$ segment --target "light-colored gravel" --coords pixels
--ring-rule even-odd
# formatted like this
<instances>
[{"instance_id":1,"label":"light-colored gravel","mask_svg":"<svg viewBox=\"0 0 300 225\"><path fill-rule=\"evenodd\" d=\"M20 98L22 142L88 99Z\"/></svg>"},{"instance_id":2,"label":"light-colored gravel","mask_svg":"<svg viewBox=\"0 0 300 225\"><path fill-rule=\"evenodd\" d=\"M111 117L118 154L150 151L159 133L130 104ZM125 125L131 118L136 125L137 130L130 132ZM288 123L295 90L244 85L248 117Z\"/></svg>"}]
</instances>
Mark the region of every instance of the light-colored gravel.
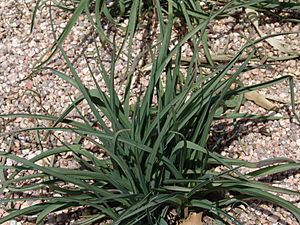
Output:
<instances>
[{"instance_id":1,"label":"light-colored gravel","mask_svg":"<svg viewBox=\"0 0 300 225\"><path fill-rule=\"evenodd\" d=\"M28 76L37 60L46 52L53 42L53 38L49 22L49 14L46 7L40 12L36 21L33 34L29 35L34 0L9 0L0 2L0 114L19 113L45 113L57 115L80 93L75 88L53 75L50 71L34 76L30 79L20 82L24 78ZM227 124L217 125L216 129L226 131L223 135L229 138L219 148L222 154L241 159L252 161L257 161L273 157L286 157L300 161L300 133L299 124L285 119L280 121L250 122L241 123L238 128L241 135L237 137L232 136L227 130L233 129ZM211 25L209 35L212 54L234 54L246 41L243 37L254 39L258 37L254 27L244 18L238 23L232 18L218 21ZM89 22L82 16L64 45L68 55L72 61L76 59L75 66L85 85L92 88L93 82L81 53L80 43L85 45L85 54L94 55L94 46L88 41L92 36L89 29ZM236 213L245 225L258 224L285 224L294 225L298 224L293 216L284 210L266 203L256 201L243 210L236 209ZM266 68L253 70L243 74L242 80L246 84L260 83L289 73L295 77L297 99L300 99L300 59L278 62ZM36 141L34 132L29 134L23 132L12 140L12 136L0 137L0 151L12 151L25 158L29 158L41 151ZM265 17L260 28L267 34L278 32L300 32L300 26L290 22L280 23ZM267 178L278 186L300 191L300 179L299 170ZM0 119L0 132L7 132L16 129L37 126L36 122L29 119L18 119L12 120ZM287 81L267 89L263 89L261 93L279 97L288 101L290 92ZM300 51L300 33L279 37L295 50ZM266 43L258 44L258 51L260 55L276 56L280 53ZM58 31L62 31L67 19L58 9L53 10ZM240 111L267 114L267 111L247 101ZM51 62L51 66L59 70L68 71L64 61L57 54ZM60 138L68 142L74 139L74 135L66 133L60 134ZM282 196L288 200L293 201L300 208L300 198L296 196ZM58 162L60 166L71 167L77 167L71 162L64 159ZM124 69L126 60L120 61L116 70L118 76ZM135 43L134 49L139 50L143 43L142 34ZM288 115L289 107L278 105L282 107L277 111L282 115ZM57 144L55 138L43 143L45 147ZM66 219L64 214L55 217L56 224L66 224L58 221ZM142 77L139 84L134 87L139 91L139 85L147 84L147 77ZM81 108L83 115L88 115L89 111L86 105L82 104ZM96 78L100 86L105 89L101 76L96 74ZM103 53L103 58L109 60L110 48ZM97 71L97 63L90 60L92 70ZM118 77L116 81L122 88L123 77ZM24 221L7 224L28 224ZM0 217L6 213L0 207ZM24 205L17 204L13 206L24 208ZM296 112L300 113L298 104ZM118 94L122 94L121 87ZM12 161L6 163L13 165ZM138 56L138 51L133 53ZM108 60L106 66L110 65ZM84 43L80 42L85 39ZM50 124L42 124L46 126Z\"/></svg>"}]
</instances>

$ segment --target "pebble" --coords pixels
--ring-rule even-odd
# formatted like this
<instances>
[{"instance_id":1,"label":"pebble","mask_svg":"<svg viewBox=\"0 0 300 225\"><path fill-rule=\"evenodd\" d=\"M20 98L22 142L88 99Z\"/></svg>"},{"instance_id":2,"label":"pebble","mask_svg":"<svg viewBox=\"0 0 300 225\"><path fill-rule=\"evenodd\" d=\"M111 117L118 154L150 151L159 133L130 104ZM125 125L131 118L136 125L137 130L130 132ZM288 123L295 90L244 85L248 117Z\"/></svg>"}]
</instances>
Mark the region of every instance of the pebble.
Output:
<instances>
[{"instance_id":1,"label":"pebble","mask_svg":"<svg viewBox=\"0 0 300 225\"><path fill-rule=\"evenodd\" d=\"M275 223L280 219L276 216L269 216L267 217L268 221L270 221L271 223Z\"/></svg>"},{"instance_id":2,"label":"pebble","mask_svg":"<svg viewBox=\"0 0 300 225\"><path fill-rule=\"evenodd\" d=\"M297 139L296 142L297 146L300 147L300 139Z\"/></svg>"}]
</instances>

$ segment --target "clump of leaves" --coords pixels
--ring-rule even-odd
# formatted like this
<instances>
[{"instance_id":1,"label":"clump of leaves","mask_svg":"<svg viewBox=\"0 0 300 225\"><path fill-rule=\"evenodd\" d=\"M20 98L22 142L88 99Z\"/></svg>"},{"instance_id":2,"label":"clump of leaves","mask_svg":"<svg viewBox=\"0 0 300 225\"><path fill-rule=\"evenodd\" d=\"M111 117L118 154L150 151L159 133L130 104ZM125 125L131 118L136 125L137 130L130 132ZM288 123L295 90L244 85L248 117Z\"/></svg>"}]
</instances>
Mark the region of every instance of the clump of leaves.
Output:
<instances>
[{"instance_id":1,"label":"clump of leaves","mask_svg":"<svg viewBox=\"0 0 300 225\"><path fill-rule=\"evenodd\" d=\"M31 33L33 30L37 14L42 9L53 6L59 8L65 12L71 14L71 16L62 33L56 39L54 43L35 65L40 66L48 62L58 50L58 46L63 44L81 15L84 14L99 36L102 43L112 42L105 31L105 25L109 24L118 29L125 31L122 46L118 55L122 51L127 41L129 47L126 54L131 58L133 38L138 28L142 26L143 21L147 20L147 13L156 11L160 21L160 28L162 28L164 18L168 18L168 8L171 3L175 16L183 18L186 28L190 30L196 25L204 23L209 24L209 22L227 17L233 17L238 13L246 13L261 37L263 34L258 27L258 23L259 17L256 12L267 12L276 16L278 20L286 21L299 22L300 20L293 17L294 13L300 9L299 4L292 2L287 3L283 2L257 0L249 2L236 0L232 1L207 1L204 9L200 1L196 1L190 0L186 1L174 0L163 1L141 0L80 0L62 1L38 0L34 8L31 26ZM214 58L220 58L219 56L214 57L209 50L206 26L202 26L201 33L201 41L207 62L212 66L214 65ZM272 46L290 54L289 56L279 57L275 58L271 57L263 60L270 61L285 60L299 57L299 54L288 50L275 40L269 37L268 41ZM292 17L282 17L276 12L285 10L291 13ZM128 18L128 25L124 26L122 22L124 18ZM225 56L225 61L232 57L231 55ZM216 14L216 9L219 10Z\"/></svg>"},{"instance_id":2,"label":"clump of leaves","mask_svg":"<svg viewBox=\"0 0 300 225\"><path fill-rule=\"evenodd\" d=\"M167 214L172 209L177 209L178 214L182 216L185 207L192 211L200 211L208 214L221 224L230 221L235 224L242 224L228 213L229 206L235 206L246 203L247 199L262 199L286 208L300 221L300 211L296 206L272 193L280 193L298 195L298 192L271 186L262 182L258 182L256 178L292 169L300 168L300 164L287 159L272 159L254 163L228 158L207 149L207 142L213 121L219 116L233 118L244 117L255 117L255 115L233 113L227 114L223 111L225 102L247 92L270 86L288 78L293 89L292 77L287 76L262 84L231 89L232 85L237 82L238 76L248 69L249 61L254 57L254 51L240 64L236 64L244 51L265 38L246 44L228 63L223 65L206 77L199 74L197 59L198 53L196 48L185 74L180 73L181 46L192 38L198 45L203 39L195 34L205 29L208 21L203 21L191 29L173 48L169 46L173 24L176 19L173 2L168 1L167 22L160 16L160 23L164 31L160 35L161 42L150 50L152 68L149 82L144 95L135 96L138 101L130 106L132 73L128 78L128 83L122 100L117 94L114 85L114 69L107 70L102 63L98 47L99 68L108 91L104 92L98 85L91 70L91 75L95 83L95 89L89 90L83 84L79 75L71 63L61 45L57 45L71 72L71 76L51 68L39 68L39 70L50 69L53 73L72 85L80 91L81 95L58 117L51 115L1 115L2 118L13 117L27 117L55 122L48 128L41 127L26 129L39 131L43 130L52 131L75 132L79 137L72 145L60 140L62 145L42 153L29 160L21 158L12 153L1 152L0 156L17 162L19 166L0 165L1 170L14 170L1 180L0 194L51 189L50 196L37 196L28 198L6 198L0 200L3 203L18 201L44 201L14 212L0 219L0 223L25 215L37 215L37 224L41 224L49 213L76 207L90 207L98 209L97 213L81 220L76 224L88 224L105 219L112 219L114 224L167 224ZM40 161L49 157L57 156L69 152L80 167L76 169L60 168L53 165L41 165ZM110 156L106 159L99 159L81 144L83 140L89 141ZM77 107L83 100L87 102L95 120L93 125L81 114ZM66 117L75 109L83 120L79 122ZM255 168L253 172L243 174L238 170L242 167ZM216 172L216 166L223 166L223 172ZM111 68L117 66L113 57ZM220 15L223 9L216 12L214 16ZM157 8L158 14L162 15L161 11Z\"/></svg>"}]
</instances>

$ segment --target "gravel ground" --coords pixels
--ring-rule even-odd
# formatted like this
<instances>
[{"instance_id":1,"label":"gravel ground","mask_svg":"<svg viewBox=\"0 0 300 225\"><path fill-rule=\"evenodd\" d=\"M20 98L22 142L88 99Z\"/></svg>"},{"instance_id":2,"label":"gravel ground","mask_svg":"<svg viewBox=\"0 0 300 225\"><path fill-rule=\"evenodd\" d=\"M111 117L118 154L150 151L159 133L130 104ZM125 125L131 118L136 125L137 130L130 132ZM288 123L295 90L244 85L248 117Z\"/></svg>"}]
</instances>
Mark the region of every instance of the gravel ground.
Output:
<instances>
[{"instance_id":1,"label":"gravel ground","mask_svg":"<svg viewBox=\"0 0 300 225\"><path fill-rule=\"evenodd\" d=\"M32 12L35 0L8 0L0 2L0 114L23 112L28 113L47 113L57 115L70 103L70 98L74 99L78 93L74 88L49 72L45 72L25 81L19 82L29 75L35 63L54 41L49 23L49 14L45 8L38 17L33 35L29 35ZM239 124L240 137L230 135L231 126L225 123L216 125L216 129L226 131L226 139L219 148L222 154L241 159L252 161L257 161L273 157L286 157L300 161L300 133L299 126L295 121L285 120L262 122L255 123L247 121ZM237 24L233 19L225 19L216 22L211 26L209 37L213 54L218 54L226 52L232 54L238 50L246 40L242 37L251 38L257 36L256 31L249 21L241 21ZM284 224L295 225L299 223L289 213L282 209L263 202L254 202L244 209L236 209L235 213L246 225L257 224ZM93 83L78 46L82 39L86 39L85 54L93 54L94 48L88 44L90 36L88 22L82 17L74 29L64 45L71 60L75 62L76 68L87 86L91 87ZM300 59L283 62L277 62L267 68L254 70L244 74L242 78L245 84L253 84L269 80L287 74L294 74L296 85L296 97L300 100ZM34 134L22 133L16 137L0 137L0 150L17 152L22 157L29 158L41 151L36 142ZM272 181L278 186L300 191L300 175L298 170L266 178L268 182ZM283 23L265 17L260 27L266 34L281 32L300 32L300 26L289 22ZM25 119L16 119L11 121L7 120L0 120L0 132L7 132L19 128L31 127L36 125L33 120ZM289 101L289 87L285 82L260 92ZM292 34L280 38L295 50L300 51L300 34ZM266 114L270 113L250 102L246 102L240 111ZM280 53L265 43L259 45L259 55L276 56ZM63 29L66 19L58 10L54 10L53 15L59 23L55 24L59 32ZM65 69L64 61L55 56L50 65L57 69ZM300 208L300 198L295 196L282 196L288 200L293 201ZM279 104L279 114L288 115L289 107ZM77 167L73 163L67 160L58 162L60 166L71 167ZM123 70L126 59L120 61L116 69L118 74ZM136 40L134 50L142 46L143 35ZM71 141L74 137L69 134L61 134L64 140ZM55 217L57 224L65 224L63 216ZM81 109L84 115L88 115L88 108L82 104ZM44 146L55 145L55 139L50 139ZM12 205L16 208L23 208L30 203ZM122 86L122 77L118 77L116 81L118 85ZM33 224L25 221L16 223L12 222L6 224ZM99 81L100 86L105 88L100 76L95 78ZM143 77L141 83L145 85L148 77ZM96 63L91 61L93 71L96 67ZM0 217L6 213L0 208ZM109 48L105 54L109 54ZM299 113L299 105L296 109ZM7 163L13 165L12 161ZM138 86L134 87L139 90Z\"/></svg>"}]
</instances>

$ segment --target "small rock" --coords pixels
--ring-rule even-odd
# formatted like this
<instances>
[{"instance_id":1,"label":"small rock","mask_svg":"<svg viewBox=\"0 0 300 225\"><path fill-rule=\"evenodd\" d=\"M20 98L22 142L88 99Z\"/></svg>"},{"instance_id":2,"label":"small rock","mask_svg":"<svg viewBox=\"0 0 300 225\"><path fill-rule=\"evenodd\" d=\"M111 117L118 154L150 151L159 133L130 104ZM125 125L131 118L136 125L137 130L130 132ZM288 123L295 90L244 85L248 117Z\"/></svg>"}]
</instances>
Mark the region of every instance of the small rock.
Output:
<instances>
[{"instance_id":1,"label":"small rock","mask_svg":"<svg viewBox=\"0 0 300 225\"><path fill-rule=\"evenodd\" d=\"M66 222L67 219L67 215L64 213L60 213L62 214L57 215L56 221L60 223Z\"/></svg>"},{"instance_id":2,"label":"small rock","mask_svg":"<svg viewBox=\"0 0 300 225\"><path fill-rule=\"evenodd\" d=\"M296 142L296 144L299 148L300 146L300 139L297 139Z\"/></svg>"},{"instance_id":3,"label":"small rock","mask_svg":"<svg viewBox=\"0 0 300 225\"><path fill-rule=\"evenodd\" d=\"M15 220L11 220L9 225L17 225L17 221Z\"/></svg>"},{"instance_id":4,"label":"small rock","mask_svg":"<svg viewBox=\"0 0 300 225\"><path fill-rule=\"evenodd\" d=\"M273 223L275 223L280 219L276 216L272 215L270 216L268 216L268 220Z\"/></svg>"}]
</instances>

